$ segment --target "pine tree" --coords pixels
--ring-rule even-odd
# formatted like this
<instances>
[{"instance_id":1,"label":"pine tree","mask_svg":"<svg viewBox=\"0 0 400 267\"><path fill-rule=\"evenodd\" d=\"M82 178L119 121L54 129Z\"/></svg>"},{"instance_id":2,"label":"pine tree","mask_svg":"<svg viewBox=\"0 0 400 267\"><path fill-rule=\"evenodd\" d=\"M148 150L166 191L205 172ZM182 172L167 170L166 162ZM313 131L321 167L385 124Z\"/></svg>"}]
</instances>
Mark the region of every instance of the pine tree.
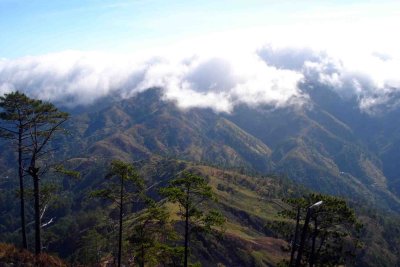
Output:
<instances>
[{"instance_id":1,"label":"pine tree","mask_svg":"<svg viewBox=\"0 0 400 267\"><path fill-rule=\"evenodd\" d=\"M176 239L176 233L170 222L169 213L161 203L157 203L149 199L148 207L139 213L137 217L135 217L133 227L131 231L132 233L129 239L130 242L133 246L136 257L140 267L144 267L148 263L152 266L158 263L164 255L164 251L168 249L169 245L169 241Z\"/></svg>"},{"instance_id":2,"label":"pine tree","mask_svg":"<svg viewBox=\"0 0 400 267\"><path fill-rule=\"evenodd\" d=\"M33 103L35 100L29 98L24 94L17 91L12 93L6 94L0 98L0 106L1 110L0 115L1 122L0 127L0 136L9 140L13 143L16 143L16 149L18 153L18 170L19 186L20 208L21 231L22 237L22 248L27 249L26 225L25 218L25 207L24 166L23 155L26 141L29 136L30 119L32 119L33 111Z\"/></svg>"},{"instance_id":3,"label":"pine tree","mask_svg":"<svg viewBox=\"0 0 400 267\"><path fill-rule=\"evenodd\" d=\"M118 237L118 254L117 258L118 262L118 267L121 267L122 252L123 230L123 221L126 214L124 214L124 209L127 203L133 202L134 198L144 194L144 183L143 179L139 176L132 165L128 163L118 160L112 160L109 173L106 175L106 179L113 180L108 184L107 188L94 191L91 194L92 197L97 197L105 199L111 201L116 204L119 212L119 217L118 222L119 226ZM132 190L127 190L129 186L133 186L135 188L129 188ZM118 178L115 181L111 178Z\"/></svg>"},{"instance_id":4,"label":"pine tree","mask_svg":"<svg viewBox=\"0 0 400 267\"><path fill-rule=\"evenodd\" d=\"M300 245L303 252L297 265L322 266L345 265L354 259L355 251L359 247L358 235L361 225L357 220L354 212L347 204L345 200L337 197L320 194L310 194L304 197L283 199L291 208L283 211L279 214L286 220L279 223L271 224L271 229L282 235L282 237L288 240L292 239L292 259L294 258L294 254L300 250ZM298 231L297 236L295 231L292 227L293 224L286 219L293 219L293 223L297 221L304 224L311 223L305 226L294 228ZM310 206L320 201L324 203L317 208L310 210ZM298 239L292 237L300 237L300 235L304 237L303 244ZM292 264L295 264L293 259Z\"/></svg>"},{"instance_id":5,"label":"pine tree","mask_svg":"<svg viewBox=\"0 0 400 267\"><path fill-rule=\"evenodd\" d=\"M61 126L69 117L68 113L59 111L53 104L45 102L39 100L35 100L32 105L33 112L30 120L29 118L29 137L26 145L26 149L29 162L27 172L31 176L33 181L34 201L35 240L35 253L40 254L42 250L41 233L41 226L42 208L40 201L41 196L40 185L41 178L48 169L48 165L45 161L54 149L50 145L50 143L57 133L65 131Z\"/></svg>"},{"instance_id":6,"label":"pine tree","mask_svg":"<svg viewBox=\"0 0 400 267\"><path fill-rule=\"evenodd\" d=\"M40 236L40 203L39 172L38 161L48 154L47 145L57 131L60 130L60 125L68 118L68 114L59 111L50 103L45 103L39 100L29 98L24 94L17 91L0 97L0 106L1 110L0 117L1 121L0 130L0 136L10 140L16 144L18 155L18 170L19 182L20 210L23 248L27 248L25 213L25 198L24 177L26 173L32 176L34 184L35 208L35 249L36 253L41 253Z\"/></svg>"},{"instance_id":7,"label":"pine tree","mask_svg":"<svg viewBox=\"0 0 400 267\"><path fill-rule=\"evenodd\" d=\"M219 212L215 211L204 212L201 208L202 204L208 200L212 200L216 201L216 198L207 182L203 177L187 171L184 171L180 176L170 181L169 186L160 190L160 193L168 198L168 200L179 205L181 218L184 222L184 267L188 267L189 247L190 235L194 232L203 230L210 231L212 226L222 226L225 220Z\"/></svg>"}]
</instances>

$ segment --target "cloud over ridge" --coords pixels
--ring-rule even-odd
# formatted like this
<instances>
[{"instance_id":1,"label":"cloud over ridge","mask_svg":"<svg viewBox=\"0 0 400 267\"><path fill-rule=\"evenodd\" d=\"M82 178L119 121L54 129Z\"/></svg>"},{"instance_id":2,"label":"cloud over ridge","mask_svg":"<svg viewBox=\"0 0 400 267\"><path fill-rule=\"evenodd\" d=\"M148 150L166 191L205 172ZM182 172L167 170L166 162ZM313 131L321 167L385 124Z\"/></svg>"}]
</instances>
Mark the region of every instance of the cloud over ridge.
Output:
<instances>
[{"instance_id":1,"label":"cloud over ridge","mask_svg":"<svg viewBox=\"0 0 400 267\"><path fill-rule=\"evenodd\" d=\"M253 106L264 104L280 107L296 104L301 104L307 101L307 94L299 88L299 84L311 81L327 85L344 97L355 96L359 99L360 108L366 110L389 101L390 95L400 91L400 58L373 51L369 53L340 55L307 47L277 46L268 44L251 51L236 51L224 54L193 54L186 56L143 57L120 55L114 55L96 52L67 51L39 56L0 60L0 94L16 90L24 91L28 95L71 107L92 104L97 100L112 94L125 99L149 88L162 87L165 100L174 100L181 108L202 107L211 108L218 112L230 112L236 104L247 104Z\"/></svg>"}]
</instances>

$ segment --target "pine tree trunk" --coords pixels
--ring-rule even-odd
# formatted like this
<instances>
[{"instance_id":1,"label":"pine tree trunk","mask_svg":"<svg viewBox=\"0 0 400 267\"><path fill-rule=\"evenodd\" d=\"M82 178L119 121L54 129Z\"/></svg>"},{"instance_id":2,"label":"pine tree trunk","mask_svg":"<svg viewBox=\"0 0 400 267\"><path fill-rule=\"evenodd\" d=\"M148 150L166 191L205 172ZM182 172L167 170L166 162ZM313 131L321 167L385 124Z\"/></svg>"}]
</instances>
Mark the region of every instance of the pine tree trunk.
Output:
<instances>
[{"instance_id":1,"label":"pine tree trunk","mask_svg":"<svg viewBox=\"0 0 400 267\"><path fill-rule=\"evenodd\" d=\"M315 258L315 252L316 238L318 233L318 229L317 220L315 217L314 224L314 231L312 241L312 247L310 261L310 265L308 266L312 267L314 266Z\"/></svg>"},{"instance_id":2,"label":"pine tree trunk","mask_svg":"<svg viewBox=\"0 0 400 267\"><path fill-rule=\"evenodd\" d=\"M40 194L39 179L40 181L38 174L39 169L31 166L30 170L31 176L32 174L34 189L34 207L35 227L35 253L36 255L40 254L42 250L41 237L41 231L40 200Z\"/></svg>"},{"instance_id":3,"label":"pine tree trunk","mask_svg":"<svg viewBox=\"0 0 400 267\"><path fill-rule=\"evenodd\" d=\"M119 224L119 234L118 253L118 267L122 266L121 265L122 249L122 230L123 224L122 226L123 216L123 179L121 176L121 180L120 197L120 205Z\"/></svg>"},{"instance_id":4,"label":"pine tree trunk","mask_svg":"<svg viewBox=\"0 0 400 267\"><path fill-rule=\"evenodd\" d=\"M145 251L143 243L142 242L141 249L141 260L140 267L144 267L145 265L144 255L145 257Z\"/></svg>"},{"instance_id":5,"label":"pine tree trunk","mask_svg":"<svg viewBox=\"0 0 400 267\"><path fill-rule=\"evenodd\" d=\"M184 256L184 267L187 267L188 265L188 254L189 236L189 208L187 204L185 214L185 231Z\"/></svg>"},{"instance_id":6,"label":"pine tree trunk","mask_svg":"<svg viewBox=\"0 0 400 267\"><path fill-rule=\"evenodd\" d=\"M295 232L292 243L291 254L289 266L293 266L294 256L297 249L297 242L298 232L300 217L300 213L301 209L299 205L297 209L296 221Z\"/></svg>"},{"instance_id":7,"label":"pine tree trunk","mask_svg":"<svg viewBox=\"0 0 400 267\"><path fill-rule=\"evenodd\" d=\"M307 232L307 228L310 220L311 212L312 212L310 208L309 209L308 207L307 212L301 236L299 248L297 254L296 262L295 263L295 267L301 267L302 255L304 249L306 238Z\"/></svg>"},{"instance_id":8,"label":"pine tree trunk","mask_svg":"<svg viewBox=\"0 0 400 267\"><path fill-rule=\"evenodd\" d=\"M21 223L22 241L22 245L24 249L27 249L26 225L25 218L25 208L24 189L23 172L24 172L23 168L22 155L22 129L20 128L18 136L18 158L19 176L20 196L20 209Z\"/></svg>"}]
</instances>

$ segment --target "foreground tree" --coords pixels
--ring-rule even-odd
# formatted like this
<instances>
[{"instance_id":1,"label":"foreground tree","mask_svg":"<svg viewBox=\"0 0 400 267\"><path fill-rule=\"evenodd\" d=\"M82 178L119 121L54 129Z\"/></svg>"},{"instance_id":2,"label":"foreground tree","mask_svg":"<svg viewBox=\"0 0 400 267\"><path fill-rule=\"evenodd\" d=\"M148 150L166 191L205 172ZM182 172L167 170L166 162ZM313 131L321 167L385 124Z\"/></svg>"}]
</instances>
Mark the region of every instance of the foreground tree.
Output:
<instances>
[{"instance_id":1,"label":"foreground tree","mask_svg":"<svg viewBox=\"0 0 400 267\"><path fill-rule=\"evenodd\" d=\"M29 120L29 136L26 146L25 144L29 163L27 171L32 178L33 181L34 205L35 237L35 253L40 254L42 250L41 233L41 219L42 215L40 199L41 199L40 182L42 176L48 169L49 165L46 161L51 154L54 148L50 146L50 143L57 133L65 132L61 126L69 117L68 113L59 111L53 104L38 100L32 101L32 116Z\"/></svg>"},{"instance_id":2,"label":"foreground tree","mask_svg":"<svg viewBox=\"0 0 400 267\"><path fill-rule=\"evenodd\" d=\"M162 203L157 203L151 200L149 200L148 208L140 212L134 220L134 224L131 231L132 233L129 239L130 242L133 246L137 261L140 267L144 267L146 265L154 266L168 256L166 251L171 251L174 249L168 245L169 241L176 239L176 234L170 222L169 213L165 208Z\"/></svg>"},{"instance_id":3,"label":"foreground tree","mask_svg":"<svg viewBox=\"0 0 400 267\"><path fill-rule=\"evenodd\" d=\"M207 213L203 211L205 202L209 200L216 201L216 198L207 182L203 177L187 171L183 171L180 176L170 181L169 186L160 190L160 193L168 198L168 200L179 205L180 209L180 215L184 223L184 267L188 267L189 245L190 237L191 233L198 231L211 231L213 226L221 226L224 224L225 220L221 214L216 211L212 210Z\"/></svg>"},{"instance_id":4,"label":"foreground tree","mask_svg":"<svg viewBox=\"0 0 400 267\"><path fill-rule=\"evenodd\" d=\"M123 220L126 215L124 212L126 205L134 201L134 199L144 194L144 181L137 173L132 165L119 160L112 160L109 173L105 177L112 182L108 184L107 188L98 190L91 193L91 197L97 197L112 201L117 206L119 213L119 217L118 222L119 226L118 235L118 254L117 258L119 267L121 266L123 233ZM111 178L117 178L115 181Z\"/></svg>"},{"instance_id":5,"label":"foreground tree","mask_svg":"<svg viewBox=\"0 0 400 267\"><path fill-rule=\"evenodd\" d=\"M319 194L310 194L301 198L292 198L284 200L291 208L284 211L280 214L283 218L293 220L270 224L271 228L292 243L290 248L291 252L291 262L286 264L300 266L334 266L347 264L354 259L356 250L359 246L358 234L361 228L361 224L357 220L354 212L343 199L331 196ZM295 259L296 251L298 256L300 250L302 253L296 262ZM313 204L321 202L323 204L313 207ZM297 222L301 227L292 227Z\"/></svg>"},{"instance_id":6,"label":"foreground tree","mask_svg":"<svg viewBox=\"0 0 400 267\"><path fill-rule=\"evenodd\" d=\"M21 230L22 238L22 248L27 249L26 225L25 218L25 208L24 165L23 154L26 149L25 145L30 135L29 131L34 109L33 110L35 100L28 98L25 94L18 92L13 92L0 97L0 118L1 122L0 127L0 137L6 138L16 145L16 149L18 154L18 169L19 187L20 209Z\"/></svg>"}]
</instances>

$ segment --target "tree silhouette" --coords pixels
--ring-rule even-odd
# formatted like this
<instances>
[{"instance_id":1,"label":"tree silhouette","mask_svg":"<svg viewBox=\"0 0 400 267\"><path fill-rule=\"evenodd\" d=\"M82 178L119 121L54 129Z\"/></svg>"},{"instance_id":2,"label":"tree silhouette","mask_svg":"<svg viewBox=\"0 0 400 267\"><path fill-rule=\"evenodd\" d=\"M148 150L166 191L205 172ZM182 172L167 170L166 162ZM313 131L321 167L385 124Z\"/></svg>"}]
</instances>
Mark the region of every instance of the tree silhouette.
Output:
<instances>
[{"instance_id":1,"label":"tree silhouette","mask_svg":"<svg viewBox=\"0 0 400 267\"><path fill-rule=\"evenodd\" d=\"M345 200L337 197L320 194L310 194L304 197L284 199L284 201L292 207L280 213L283 218L296 221L299 215L300 222L306 219L307 210L309 213L309 219L310 223L306 229L303 227L304 243L303 252L299 266L307 265L314 266L331 266L342 265L354 260L355 251L359 246L358 235L361 225L357 220L354 212L347 204ZM290 240L296 233L293 234L292 222L286 220L270 225L272 229L281 234L283 238ZM308 210L309 206L321 200L323 204L311 212ZM298 250L298 240L294 239L292 243L292 255Z\"/></svg>"},{"instance_id":2,"label":"tree silhouette","mask_svg":"<svg viewBox=\"0 0 400 267\"><path fill-rule=\"evenodd\" d=\"M35 240L35 253L40 254L42 250L41 233L41 226L42 208L40 201L41 196L40 185L41 176L47 171L49 166L45 159L54 151L54 148L50 146L50 142L58 132L65 132L61 126L69 117L68 113L59 111L52 103L43 102L40 100L36 100L32 102L32 114L29 120L29 137L25 146L29 163L28 166L27 173L31 176L33 181L34 201Z\"/></svg>"},{"instance_id":3,"label":"tree silhouette","mask_svg":"<svg viewBox=\"0 0 400 267\"><path fill-rule=\"evenodd\" d=\"M0 115L1 122L0 127L0 136L9 140L13 143L16 143L16 149L18 153L18 170L19 186L20 208L21 229L22 239L22 247L27 249L26 225L25 216L25 200L24 175L25 177L24 168L24 164L23 153L26 152L26 142L30 135L29 129L30 129L31 120L33 119L34 111L33 107L36 100L31 99L24 94L17 91L18 92L13 92L0 97L0 106L1 110Z\"/></svg>"},{"instance_id":4,"label":"tree silhouette","mask_svg":"<svg viewBox=\"0 0 400 267\"><path fill-rule=\"evenodd\" d=\"M92 197L99 197L111 201L116 204L119 211L119 217L118 222L119 226L118 239L118 254L117 258L119 267L121 266L122 250L123 228L123 220L125 215L124 210L125 205L133 201L135 197L141 196L144 192L144 180L138 175L133 166L128 163L118 160L112 160L109 173L106 175L106 179L111 180L105 189L94 190L91 194ZM118 178L115 180L111 178Z\"/></svg>"},{"instance_id":5,"label":"tree silhouette","mask_svg":"<svg viewBox=\"0 0 400 267\"><path fill-rule=\"evenodd\" d=\"M171 251L172 248L169 246L168 242L176 239L176 233L170 222L169 213L165 208L162 203L157 203L151 200L149 200L148 208L140 212L136 218L135 216L133 227L131 231L132 233L129 239L130 243L133 245L136 256L138 260L139 266L144 267L148 261L149 264L156 264L165 254L164 252L167 250Z\"/></svg>"},{"instance_id":6,"label":"tree silhouette","mask_svg":"<svg viewBox=\"0 0 400 267\"><path fill-rule=\"evenodd\" d=\"M169 186L160 190L160 193L168 198L168 200L179 205L180 209L180 215L184 223L184 267L188 266L189 247L190 235L192 232L201 231L210 231L213 226L222 226L225 220L219 212L213 210L205 213L201 208L205 201L212 200L216 201L216 198L213 193L211 188L203 177L187 171L183 171L180 176L170 181Z\"/></svg>"}]
</instances>

